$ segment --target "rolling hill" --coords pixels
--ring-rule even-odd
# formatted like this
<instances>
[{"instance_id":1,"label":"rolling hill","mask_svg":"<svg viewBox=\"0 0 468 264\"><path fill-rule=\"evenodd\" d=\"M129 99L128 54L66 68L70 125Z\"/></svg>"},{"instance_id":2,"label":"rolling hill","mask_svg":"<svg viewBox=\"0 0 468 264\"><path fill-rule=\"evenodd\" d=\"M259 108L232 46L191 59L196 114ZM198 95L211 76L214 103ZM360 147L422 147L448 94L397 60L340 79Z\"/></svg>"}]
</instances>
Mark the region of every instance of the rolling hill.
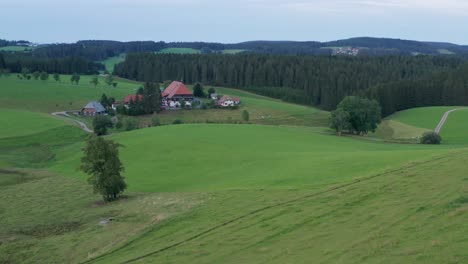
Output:
<instances>
[{"instance_id":1,"label":"rolling hill","mask_svg":"<svg viewBox=\"0 0 468 264\"><path fill-rule=\"evenodd\" d=\"M79 86L68 84L69 76L62 75L62 82L19 79L15 76L0 77L0 121L8 127L0 132L0 251L1 263L246 263L299 263L313 261L323 263L381 263L389 262L412 263L464 263L468 261L467 246L468 196L466 166L468 151L466 138L468 111L453 112L441 133L448 141L438 146L390 143L370 138L338 137L324 127L328 113L314 108L291 104L229 88L216 88L217 92L241 97L255 124L201 124L165 125L126 132L116 131L105 137L121 144L120 155L126 169L123 173L130 188L119 202L103 203L86 182L86 176L77 170L82 155L81 149L88 135L68 120L51 116L49 112L76 108L106 93L119 98L134 91L142 84L120 79L117 88L90 85L90 76L82 76ZM419 108L397 113L387 119L394 135L409 135L414 132L433 129L447 108ZM193 123L212 114L209 109L162 114L161 119L182 118ZM239 110L214 113L222 120L239 114Z\"/></svg>"}]
</instances>

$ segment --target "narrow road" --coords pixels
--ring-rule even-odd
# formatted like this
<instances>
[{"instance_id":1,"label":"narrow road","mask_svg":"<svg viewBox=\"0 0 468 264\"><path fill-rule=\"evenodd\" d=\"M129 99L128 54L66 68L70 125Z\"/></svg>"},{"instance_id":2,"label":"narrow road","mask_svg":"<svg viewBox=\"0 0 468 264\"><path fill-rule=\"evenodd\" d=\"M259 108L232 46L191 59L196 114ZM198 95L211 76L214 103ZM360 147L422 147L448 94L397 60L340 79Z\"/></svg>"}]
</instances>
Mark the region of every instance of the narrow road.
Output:
<instances>
[{"instance_id":1,"label":"narrow road","mask_svg":"<svg viewBox=\"0 0 468 264\"><path fill-rule=\"evenodd\" d=\"M69 114L66 113L68 112L63 111L61 112L57 112L51 113L51 115L56 116L61 116L69 119L75 122L79 125L82 130L88 133L93 133L94 131L89 128L88 128L86 124L82 122L71 118Z\"/></svg>"},{"instance_id":2,"label":"narrow road","mask_svg":"<svg viewBox=\"0 0 468 264\"><path fill-rule=\"evenodd\" d=\"M455 111L461 110L465 110L468 109L468 108L459 108L457 109L453 109L446 112L444 114L442 118L437 126L434 131L437 134L439 134L449 115L451 113Z\"/></svg>"}]
</instances>

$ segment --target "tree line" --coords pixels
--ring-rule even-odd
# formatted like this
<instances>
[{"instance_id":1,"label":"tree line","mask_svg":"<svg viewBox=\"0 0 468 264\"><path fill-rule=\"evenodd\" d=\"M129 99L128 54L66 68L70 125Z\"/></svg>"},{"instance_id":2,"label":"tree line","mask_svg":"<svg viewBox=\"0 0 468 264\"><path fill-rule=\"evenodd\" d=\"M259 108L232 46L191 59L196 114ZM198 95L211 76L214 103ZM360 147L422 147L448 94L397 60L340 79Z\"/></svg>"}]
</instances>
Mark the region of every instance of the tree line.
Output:
<instances>
[{"instance_id":1,"label":"tree line","mask_svg":"<svg viewBox=\"0 0 468 264\"><path fill-rule=\"evenodd\" d=\"M383 116L386 116L401 110L417 107L444 105L468 105L468 63L466 63L453 70L447 70L440 72L415 80L405 80L379 84L371 88L365 93L367 97L375 99L381 104Z\"/></svg>"},{"instance_id":2,"label":"tree line","mask_svg":"<svg viewBox=\"0 0 468 264\"><path fill-rule=\"evenodd\" d=\"M27 69L31 72L39 71L50 72L65 74L79 73L80 74L93 74L98 73L99 70L103 70L104 68L102 64L96 63L80 57L49 58L36 57L26 53L0 53L0 68L5 68L12 72L18 73L23 71L23 69Z\"/></svg>"},{"instance_id":3,"label":"tree line","mask_svg":"<svg viewBox=\"0 0 468 264\"><path fill-rule=\"evenodd\" d=\"M276 98L296 103L316 106L326 110L333 110L344 97L350 95L374 95L378 92L369 93L370 90L383 84L405 81L410 82L415 82L441 72L454 70L463 63L463 59L452 57L419 56L351 57L299 56L255 54L225 55L212 54L206 55L187 55L136 53L128 55L125 61L115 67L114 73L122 77L147 82L162 82L166 80L182 80L187 83L192 84L199 82L210 85L233 87ZM391 100L392 94L386 94L378 100Z\"/></svg>"}]
</instances>

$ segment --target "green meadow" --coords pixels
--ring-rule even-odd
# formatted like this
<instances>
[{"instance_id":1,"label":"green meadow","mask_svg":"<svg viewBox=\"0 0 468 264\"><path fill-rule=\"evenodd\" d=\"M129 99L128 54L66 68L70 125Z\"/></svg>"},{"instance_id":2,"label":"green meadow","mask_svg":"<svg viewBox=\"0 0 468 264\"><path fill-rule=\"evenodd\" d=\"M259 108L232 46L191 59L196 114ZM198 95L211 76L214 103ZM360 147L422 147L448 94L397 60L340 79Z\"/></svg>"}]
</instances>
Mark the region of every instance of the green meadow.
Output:
<instances>
[{"instance_id":1,"label":"green meadow","mask_svg":"<svg viewBox=\"0 0 468 264\"><path fill-rule=\"evenodd\" d=\"M78 85L70 84L70 75L61 75L61 82L57 82L50 76L49 80L44 81L38 80L20 80L13 74L7 77L0 77L0 108L18 109L32 111L44 112L49 113L57 111L74 110L80 109L91 100L99 100L102 94L105 93L118 99L123 98L124 96L135 92L141 85L121 80L117 80L118 84L116 88L105 85L104 78L100 78L100 84L96 87L90 84L91 76L82 76Z\"/></svg>"},{"instance_id":2,"label":"green meadow","mask_svg":"<svg viewBox=\"0 0 468 264\"><path fill-rule=\"evenodd\" d=\"M190 48L165 48L156 53L160 53L177 54L199 54L200 52L201 51L196 49Z\"/></svg>"},{"instance_id":3,"label":"green meadow","mask_svg":"<svg viewBox=\"0 0 468 264\"><path fill-rule=\"evenodd\" d=\"M391 116L390 119L412 126L434 130L444 114L447 111L458 108L459 107L453 106L439 106L437 107L427 107L415 108L399 112Z\"/></svg>"},{"instance_id":4,"label":"green meadow","mask_svg":"<svg viewBox=\"0 0 468 264\"><path fill-rule=\"evenodd\" d=\"M214 87L219 96L226 95L234 96L238 97L241 101L238 109L216 109L202 110L180 111L165 111L158 116L163 124L170 124L175 120L181 120L186 123L232 123L243 122L241 114L243 110L248 110L250 118L249 122L257 124L272 125L314 126L324 127L328 125L329 113L309 106L304 106L288 103L243 91L235 89L219 87ZM210 86L206 86L205 88L206 92ZM192 90L192 85L187 87Z\"/></svg>"},{"instance_id":5,"label":"green meadow","mask_svg":"<svg viewBox=\"0 0 468 264\"><path fill-rule=\"evenodd\" d=\"M22 52L31 51L32 49L33 48L22 46L6 46L4 47L0 47L0 51L13 52Z\"/></svg>"},{"instance_id":6,"label":"green meadow","mask_svg":"<svg viewBox=\"0 0 468 264\"><path fill-rule=\"evenodd\" d=\"M68 119L49 115L53 111L78 109L90 100L96 100L104 93L119 98L135 91L141 84L119 79L117 88L90 85L90 76L82 76L79 86L70 84L68 76L62 76L62 81L20 80L13 75L0 78L0 120L4 127L0 134L0 263L352 263L468 263L468 225L468 178L466 174L468 119L468 111L453 112L441 132L445 144L435 146L389 143L380 139L393 138L407 138L435 128L446 108L421 108L400 112L386 119L375 135L367 137L337 137L326 128L329 113L314 108L287 103L229 88L216 88L217 93L241 97L242 105L238 110L201 110L165 112L158 115L165 125L177 117L194 124L167 125L124 132L116 131L105 137L121 144L120 155L125 168L124 175L129 187L121 201L104 204L86 182L86 176L77 170L82 155L81 150L88 135ZM215 121L237 121L243 109L250 111L252 124L206 124L206 118Z\"/></svg>"},{"instance_id":7,"label":"green meadow","mask_svg":"<svg viewBox=\"0 0 468 264\"><path fill-rule=\"evenodd\" d=\"M350 138L338 138L333 135L321 134L320 130L300 127L281 127L273 129L269 126L247 125L201 125L191 125L165 126L118 134L110 137L123 145L121 152L123 162L126 166L126 177L130 190L147 192L204 191L239 189L280 189L284 188L303 189L312 189L364 177L406 164L410 160L418 161L446 152L450 148L403 145L393 145L355 140ZM79 165L80 154L79 145L57 154L58 163L51 166L52 170L64 175L70 175L81 179L85 176L74 171Z\"/></svg>"},{"instance_id":8,"label":"green meadow","mask_svg":"<svg viewBox=\"0 0 468 264\"><path fill-rule=\"evenodd\" d=\"M455 111L449 114L445 124L441 129L440 134L443 139L444 143L449 144L468 144L468 108L463 110Z\"/></svg>"},{"instance_id":9,"label":"green meadow","mask_svg":"<svg viewBox=\"0 0 468 264\"><path fill-rule=\"evenodd\" d=\"M98 62L104 64L106 70L110 73L112 73L114 69L115 65L116 65L124 61L125 60L126 54L124 53L120 54L120 55L108 58L106 60L100 61Z\"/></svg>"}]
</instances>

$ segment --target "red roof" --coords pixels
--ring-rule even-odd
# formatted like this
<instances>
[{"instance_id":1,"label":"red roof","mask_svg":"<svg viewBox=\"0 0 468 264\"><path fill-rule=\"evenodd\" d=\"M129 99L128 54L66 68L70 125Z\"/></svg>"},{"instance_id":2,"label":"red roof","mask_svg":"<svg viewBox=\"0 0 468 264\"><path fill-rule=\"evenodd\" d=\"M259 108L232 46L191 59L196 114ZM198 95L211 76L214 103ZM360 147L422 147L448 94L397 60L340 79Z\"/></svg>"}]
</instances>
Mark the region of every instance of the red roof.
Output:
<instances>
[{"instance_id":1,"label":"red roof","mask_svg":"<svg viewBox=\"0 0 468 264\"><path fill-rule=\"evenodd\" d=\"M192 92L182 83L177 81L173 81L162 93L162 97L166 97L170 99L174 96L193 96Z\"/></svg>"},{"instance_id":2,"label":"red roof","mask_svg":"<svg viewBox=\"0 0 468 264\"><path fill-rule=\"evenodd\" d=\"M224 102L228 100L231 100L235 102L240 102L240 99L236 97L232 97L227 95L225 95L217 102Z\"/></svg>"},{"instance_id":3,"label":"red roof","mask_svg":"<svg viewBox=\"0 0 468 264\"><path fill-rule=\"evenodd\" d=\"M128 104L129 103L132 101L134 102L137 101L141 101L143 99L143 95L127 95L124 100L124 103Z\"/></svg>"}]
</instances>

